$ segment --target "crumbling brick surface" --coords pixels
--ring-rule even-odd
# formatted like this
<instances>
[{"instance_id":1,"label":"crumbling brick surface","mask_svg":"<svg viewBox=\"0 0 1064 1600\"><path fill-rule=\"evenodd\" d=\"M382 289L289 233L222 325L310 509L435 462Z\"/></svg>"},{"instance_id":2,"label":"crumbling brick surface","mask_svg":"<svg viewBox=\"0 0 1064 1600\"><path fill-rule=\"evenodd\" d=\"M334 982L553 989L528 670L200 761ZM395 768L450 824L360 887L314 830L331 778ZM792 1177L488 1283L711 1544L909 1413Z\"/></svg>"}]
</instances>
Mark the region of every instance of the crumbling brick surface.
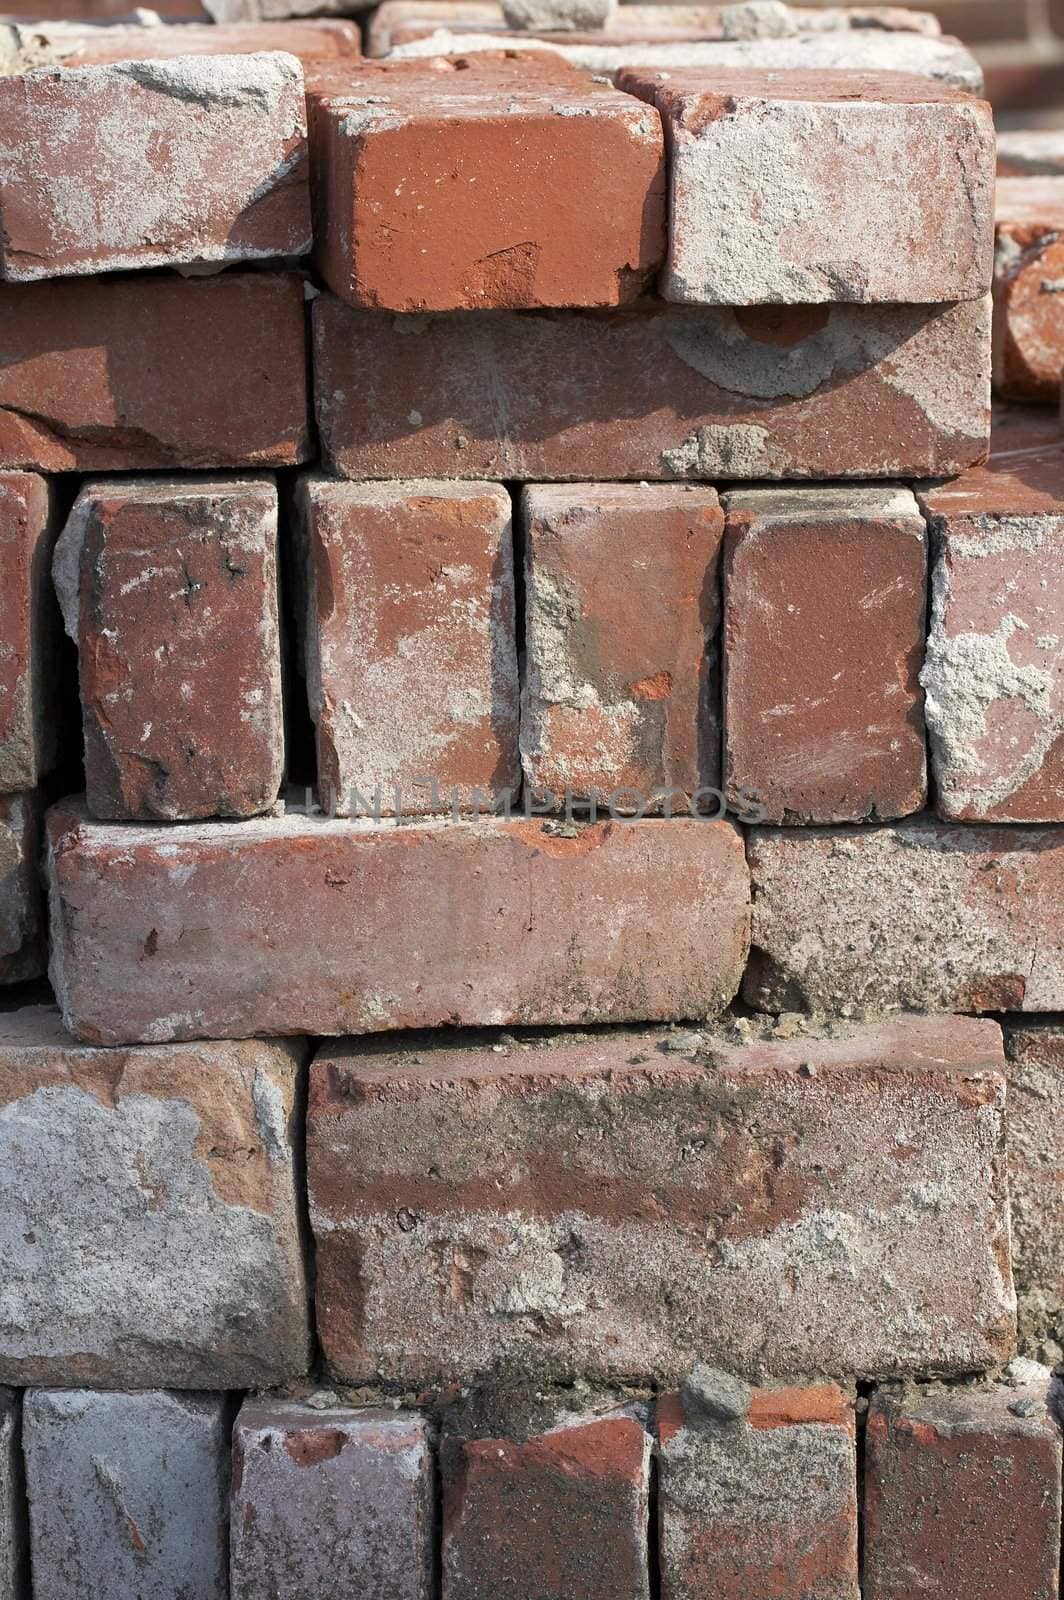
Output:
<instances>
[{"instance_id":1,"label":"crumbling brick surface","mask_svg":"<svg viewBox=\"0 0 1064 1600\"><path fill-rule=\"evenodd\" d=\"M1064 1345L1064 1027L1058 1019L1011 1020L1005 1029L1008 1061L1009 1170L1012 1254L1018 1295L1020 1332L1026 1346L1038 1349L1045 1335Z\"/></svg>"},{"instance_id":2,"label":"crumbling brick surface","mask_svg":"<svg viewBox=\"0 0 1064 1600\"><path fill-rule=\"evenodd\" d=\"M0 585L4 598L0 635L0 792L9 793L33 788L54 763L58 742L55 659L57 636L57 613L50 582L51 549L56 530L53 489L48 480L31 473L1 473L0 478Z\"/></svg>"},{"instance_id":3,"label":"crumbling brick surface","mask_svg":"<svg viewBox=\"0 0 1064 1600\"><path fill-rule=\"evenodd\" d=\"M1064 353L1064 184L1058 176L999 178L996 191L996 245L994 279L993 378L996 393L1009 400L1057 403Z\"/></svg>"}]
</instances>

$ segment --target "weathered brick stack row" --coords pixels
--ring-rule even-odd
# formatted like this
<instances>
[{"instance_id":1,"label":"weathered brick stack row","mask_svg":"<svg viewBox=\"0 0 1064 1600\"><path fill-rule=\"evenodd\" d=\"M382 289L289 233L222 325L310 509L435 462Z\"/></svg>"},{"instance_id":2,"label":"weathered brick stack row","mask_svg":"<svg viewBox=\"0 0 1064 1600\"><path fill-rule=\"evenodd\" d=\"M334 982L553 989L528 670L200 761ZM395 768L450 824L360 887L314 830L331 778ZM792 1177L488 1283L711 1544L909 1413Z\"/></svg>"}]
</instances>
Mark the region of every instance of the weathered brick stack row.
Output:
<instances>
[{"instance_id":1,"label":"weathered brick stack row","mask_svg":"<svg viewBox=\"0 0 1064 1600\"><path fill-rule=\"evenodd\" d=\"M1056 1596L1060 1554L1061 1447L1054 1362L1064 1361L1060 1110L1064 1095L1064 453L1054 418L1005 417L988 465L994 150L988 108L911 54L934 33L837 28L888 42L878 61L800 71L811 32L685 71L617 60L613 84L548 50L361 61L342 23L254 30L266 51L176 55L170 29L126 29L0 79L0 538L7 603L0 628L0 949L0 1503L0 1598L113 1596L686 1597Z\"/></svg>"}]
</instances>

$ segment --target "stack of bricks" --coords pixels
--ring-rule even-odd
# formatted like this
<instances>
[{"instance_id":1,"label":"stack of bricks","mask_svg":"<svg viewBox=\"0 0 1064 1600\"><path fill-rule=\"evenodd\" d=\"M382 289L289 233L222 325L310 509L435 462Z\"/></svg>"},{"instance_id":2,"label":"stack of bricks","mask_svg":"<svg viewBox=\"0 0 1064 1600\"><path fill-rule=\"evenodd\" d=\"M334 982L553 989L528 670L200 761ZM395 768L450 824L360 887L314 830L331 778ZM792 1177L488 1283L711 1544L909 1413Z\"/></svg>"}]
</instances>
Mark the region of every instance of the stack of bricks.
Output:
<instances>
[{"instance_id":1,"label":"stack of bricks","mask_svg":"<svg viewBox=\"0 0 1064 1600\"><path fill-rule=\"evenodd\" d=\"M334 1594L408 1600L891 1600L928 1595L1057 1600L1064 1356L1064 446L1053 410L990 415L995 139L972 59L916 16L839 12L804 30L773 7L701 8L700 39L627 41L615 18L585 48L486 27L479 49L386 41L411 0L387 0L369 59L349 21L13 30L11 69L0 80L0 537L5 593L0 651L0 1600L318 1600Z\"/></svg>"}]
</instances>

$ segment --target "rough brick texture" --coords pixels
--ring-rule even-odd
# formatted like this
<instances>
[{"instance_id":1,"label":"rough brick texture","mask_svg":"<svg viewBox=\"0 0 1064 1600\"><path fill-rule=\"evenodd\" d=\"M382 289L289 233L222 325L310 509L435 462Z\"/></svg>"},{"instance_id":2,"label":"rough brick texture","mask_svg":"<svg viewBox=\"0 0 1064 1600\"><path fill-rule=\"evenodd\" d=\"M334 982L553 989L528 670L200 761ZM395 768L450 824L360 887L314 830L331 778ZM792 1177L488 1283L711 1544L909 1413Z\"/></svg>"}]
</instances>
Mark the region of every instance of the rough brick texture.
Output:
<instances>
[{"instance_id":1,"label":"rough brick texture","mask_svg":"<svg viewBox=\"0 0 1064 1600\"><path fill-rule=\"evenodd\" d=\"M851 1016L863 1010L974 1011L1051 1011L1064 1008L1064 830L951 826L921 819L869 830L753 831L747 844L754 891L753 956L744 981L743 995L754 1008L775 1011L798 1009Z\"/></svg>"},{"instance_id":2,"label":"rough brick texture","mask_svg":"<svg viewBox=\"0 0 1064 1600\"><path fill-rule=\"evenodd\" d=\"M1064 822L1064 455L1058 441L1047 449L1028 448L1014 458L1002 458L924 493L920 500L928 515L933 541L933 606L923 675L938 809L943 816L964 821Z\"/></svg>"},{"instance_id":3,"label":"rough brick texture","mask_svg":"<svg viewBox=\"0 0 1064 1600\"><path fill-rule=\"evenodd\" d=\"M656 1407L660 1460L659 1518L663 1600L778 1600L860 1600L857 1561L857 1458L853 1404L836 1386L756 1390L745 1397L749 1404L736 1417L705 1416L682 1393L663 1396Z\"/></svg>"},{"instance_id":4,"label":"rough brick texture","mask_svg":"<svg viewBox=\"0 0 1064 1600\"><path fill-rule=\"evenodd\" d=\"M29 1590L22 1587L25 1580L26 1527L24 1518L20 1429L21 1407L20 1398L14 1390L0 1388L0 1594L7 1600L20 1600Z\"/></svg>"},{"instance_id":5,"label":"rough brick texture","mask_svg":"<svg viewBox=\"0 0 1064 1600\"><path fill-rule=\"evenodd\" d=\"M645 76L638 68L619 75L622 87L659 107L665 125L670 157L669 252L661 287L667 300L727 306L832 302L929 303L978 298L991 288L995 151L991 107L921 77L892 74L669 71Z\"/></svg>"},{"instance_id":6,"label":"rough brick texture","mask_svg":"<svg viewBox=\"0 0 1064 1600\"><path fill-rule=\"evenodd\" d=\"M0 224L0 274L15 281L203 261L220 262L306 253L311 245L306 120L302 68L294 56L273 54L191 57L80 68L47 67L0 80Z\"/></svg>"},{"instance_id":7,"label":"rough brick texture","mask_svg":"<svg viewBox=\"0 0 1064 1600\"><path fill-rule=\"evenodd\" d=\"M635 479L948 475L986 456L988 428L989 300L939 308L858 306L710 308L648 306L607 317L586 313L527 315L503 312L430 317L409 323L380 313L357 312L324 294L314 302L317 405L326 465L348 478L417 476L586 480Z\"/></svg>"},{"instance_id":8,"label":"rough brick texture","mask_svg":"<svg viewBox=\"0 0 1064 1600\"><path fill-rule=\"evenodd\" d=\"M25 1395L24 1436L31 1521L31 1548L34 1594L50 1600L97 1600L102 1595L151 1596L151 1600L226 1600L226 1501L228 1485L227 1401L223 1395L179 1395L159 1391L105 1394L82 1390L38 1390Z\"/></svg>"},{"instance_id":9,"label":"rough brick texture","mask_svg":"<svg viewBox=\"0 0 1064 1600\"><path fill-rule=\"evenodd\" d=\"M648 1513L651 1440L636 1410L561 1416L548 1428L526 1439L486 1436L443 1440L443 1600L490 1600L501 1593L516 1600L649 1600Z\"/></svg>"},{"instance_id":10,"label":"rough brick texture","mask_svg":"<svg viewBox=\"0 0 1064 1600\"><path fill-rule=\"evenodd\" d=\"M247 273L196 282L170 276L6 286L0 288L0 341L6 358L0 372L0 467L36 467L44 471L246 467L293 464L309 454L306 406L303 284L296 275Z\"/></svg>"},{"instance_id":11,"label":"rough brick texture","mask_svg":"<svg viewBox=\"0 0 1064 1600\"><path fill-rule=\"evenodd\" d=\"M368 73L339 98L324 97L313 107L319 264L329 286L350 305L406 311L572 306L612 306L627 303L649 288L665 254L665 162L661 121L654 110L613 89L560 71L550 83L544 73L514 75L506 74L424 71L408 78Z\"/></svg>"},{"instance_id":12,"label":"rough brick texture","mask_svg":"<svg viewBox=\"0 0 1064 1600\"><path fill-rule=\"evenodd\" d=\"M580 1023L713 1015L729 1003L738 986L747 952L748 890L742 839L729 824L688 818L634 823L601 822L565 838L533 821L432 822L394 828L298 815L255 822L156 829L94 823L68 808L52 814L53 977L70 1029L93 1043L306 1032L323 1035L441 1024ZM298 909L299 937L283 936L277 919L285 907Z\"/></svg>"},{"instance_id":13,"label":"rough brick texture","mask_svg":"<svg viewBox=\"0 0 1064 1600\"><path fill-rule=\"evenodd\" d=\"M997 133L997 173L999 178L1014 178L1064 176L1064 130L1053 128L1024 128L1020 129L1000 129Z\"/></svg>"},{"instance_id":14,"label":"rough brick texture","mask_svg":"<svg viewBox=\"0 0 1064 1600\"><path fill-rule=\"evenodd\" d=\"M618 808L640 811L656 790L676 791L670 803L684 810L700 788L720 784L719 563L723 518L715 490L699 487L582 484L570 486L527 486L522 501L526 554L526 680L522 724L522 757L527 780L536 795L569 793L577 800L615 795Z\"/></svg>"},{"instance_id":15,"label":"rough brick texture","mask_svg":"<svg viewBox=\"0 0 1064 1600\"><path fill-rule=\"evenodd\" d=\"M319 785L323 810L341 816L373 807L379 789L381 814L395 814L397 788L400 808L406 815L441 810L494 810L519 784L518 699L511 505L509 495L499 485L425 482L353 485L312 477L303 481L297 496L304 563L306 666L311 712L317 728Z\"/></svg>"},{"instance_id":16,"label":"rough brick texture","mask_svg":"<svg viewBox=\"0 0 1064 1600\"><path fill-rule=\"evenodd\" d=\"M337 1595L387 1596L389 1600L432 1600L433 1474L428 1424L416 1414L335 1406L321 1412L296 1401L251 1399L242 1406L234 1429L233 1484L231 1531L231 1600L328 1600Z\"/></svg>"},{"instance_id":17,"label":"rough brick texture","mask_svg":"<svg viewBox=\"0 0 1064 1600\"><path fill-rule=\"evenodd\" d=\"M834 1036L697 1051L654 1031L529 1039L495 1047L492 1036L446 1044L419 1037L398 1050L378 1042L325 1048L312 1067L307 1164L318 1265L317 1322L326 1360L335 1372L356 1381L453 1382L494 1367L602 1377L677 1375L702 1358L749 1372L959 1370L985 1365L1009 1351L1015 1326L1006 1226L1001 1040L994 1024L911 1019Z\"/></svg>"},{"instance_id":18,"label":"rough brick texture","mask_svg":"<svg viewBox=\"0 0 1064 1600\"><path fill-rule=\"evenodd\" d=\"M0 793L33 788L52 765L57 752L54 661L57 614L50 583L50 559L54 528L52 491L47 481L33 474L0 473L0 589L5 597L0 630Z\"/></svg>"},{"instance_id":19,"label":"rough brick texture","mask_svg":"<svg viewBox=\"0 0 1064 1600\"><path fill-rule=\"evenodd\" d=\"M1054 1600L1058 1592L1061 1516L1061 1444L1058 1426L1046 1413L1044 1383L1029 1386L888 1395L875 1399L868 1420L864 1497L865 1531L864 1596L869 1600L898 1600L931 1592L967 1596L971 1600L998 1600L1005 1595L1034 1600ZM1034 1405L1034 1414L1026 1415L1024 1401Z\"/></svg>"},{"instance_id":20,"label":"rough brick texture","mask_svg":"<svg viewBox=\"0 0 1064 1600\"><path fill-rule=\"evenodd\" d=\"M40 976L46 970L47 946L39 867L41 824L40 796L32 791L18 794L0 795L0 985L20 982Z\"/></svg>"},{"instance_id":21,"label":"rough brick texture","mask_svg":"<svg viewBox=\"0 0 1064 1600\"><path fill-rule=\"evenodd\" d=\"M273 1043L161 1046L122 1052L88 1049L72 1042L49 1007L0 1012L0 1208L5 1266L0 1380L22 1384L89 1384L107 1389L161 1383L174 1387L234 1388L282 1381L306 1370L309 1358L307 1303L295 1171L301 1049Z\"/></svg>"},{"instance_id":22,"label":"rough brick texture","mask_svg":"<svg viewBox=\"0 0 1064 1600\"><path fill-rule=\"evenodd\" d=\"M271 480L135 478L117 482L98 480L84 484L56 548L54 572L68 632L78 646L88 806L95 816L114 819L171 820L259 814L275 804L285 764L277 579L277 491Z\"/></svg>"},{"instance_id":23,"label":"rough brick texture","mask_svg":"<svg viewBox=\"0 0 1064 1600\"><path fill-rule=\"evenodd\" d=\"M174 57L228 55L278 51L293 55L305 64L360 57L360 31L357 23L351 20L318 17L309 19L241 23L233 26L185 23L178 28L131 24L128 19L103 26L83 22L35 23L17 31L36 65L42 54L67 67L170 59Z\"/></svg>"},{"instance_id":24,"label":"rough brick texture","mask_svg":"<svg viewBox=\"0 0 1064 1600\"><path fill-rule=\"evenodd\" d=\"M999 180L997 185L994 283L993 380L997 393L1014 401L1057 402L1064 355L1064 206L1064 180L1058 177L1024 177Z\"/></svg>"},{"instance_id":25,"label":"rough brick texture","mask_svg":"<svg viewBox=\"0 0 1064 1600\"><path fill-rule=\"evenodd\" d=\"M765 821L796 823L828 823L894 818L919 810L927 797L925 735L918 675L923 658L926 605L925 525L910 490L891 488L744 490L728 496L725 553L725 784L733 804L749 791L756 792Z\"/></svg>"},{"instance_id":26,"label":"rough brick texture","mask_svg":"<svg viewBox=\"0 0 1064 1600\"><path fill-rule=\"evenodd\" d=\"M1029 1023L1011 1022L1007 1027L1009 1126L1009 1170L1012 1249L1021 1337L1034 1343L1047 1332L1059 1343L1064 1342L1064 1025L1059 1020L1036 1019Z\"/></svg>"}]
</instances>

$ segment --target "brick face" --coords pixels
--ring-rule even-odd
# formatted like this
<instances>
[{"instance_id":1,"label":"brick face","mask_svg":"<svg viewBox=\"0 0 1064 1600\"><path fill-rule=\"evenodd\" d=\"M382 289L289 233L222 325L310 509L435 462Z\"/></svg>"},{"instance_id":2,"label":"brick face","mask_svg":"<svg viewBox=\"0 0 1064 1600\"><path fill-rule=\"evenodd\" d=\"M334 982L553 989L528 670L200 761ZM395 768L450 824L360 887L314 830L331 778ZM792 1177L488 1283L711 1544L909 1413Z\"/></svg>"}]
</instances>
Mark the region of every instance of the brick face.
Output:
<instances>
[{"instance_id":1,"label":"brick face","mask_svg":"<svg viewBox=\"0 0 1064 1600\"><path fill-rule=\"evenodd\" d=\"M1054 1019L1034 1019L1029 1023L1014 1021L1007 1026L1010 1196L1013 1259L1019 1303L1020 1333L1025 1340L1035 1344L1047 1332L1059 1343L1064 1342L1064 1026Z\"/></svg>"},{"instance_id":2,"label":"brick face","mask_svg":"<svg viewBox=\"0 0 1064 1600\"><path fill-rule=\"evenodd\" d=\"M52 765L57 751L57 708L55 704L55 650L58 634L56 609L50 583L50 558L55 529L53 491L47 480L30 473L4 473L0 475L0 580L5 600L0 632L0 793L31 789Z\"/></svg>"},{"instance_id":3,"label":"brick face","mask_svg":"<svg viewBox=\"0 0 1064 1600\"><path fill-rule=\"evenodd\" d=\"M43 975L47 960L47 942L40 880L39 861L41 845L41 805L39 793L29 791L0 796L0 985L18 983Z\"/></svg>"},{"instance_id":4,"label":"brick face","mask_svg":"<svg viewBox=\"0 0 1064 1600\"><path fill-rule=\"evenodd\" d=\"M996 245L994 283L993 376L995 391L1006 400L1055 404L1059 398L1061 368L1064 363L1064 305L1059 289L1064 273L1064 247L1059 239L1064 227L1064 195L1056 177L1025 176L999 179L996 192Z\"/></svg>"}]
</instances>

